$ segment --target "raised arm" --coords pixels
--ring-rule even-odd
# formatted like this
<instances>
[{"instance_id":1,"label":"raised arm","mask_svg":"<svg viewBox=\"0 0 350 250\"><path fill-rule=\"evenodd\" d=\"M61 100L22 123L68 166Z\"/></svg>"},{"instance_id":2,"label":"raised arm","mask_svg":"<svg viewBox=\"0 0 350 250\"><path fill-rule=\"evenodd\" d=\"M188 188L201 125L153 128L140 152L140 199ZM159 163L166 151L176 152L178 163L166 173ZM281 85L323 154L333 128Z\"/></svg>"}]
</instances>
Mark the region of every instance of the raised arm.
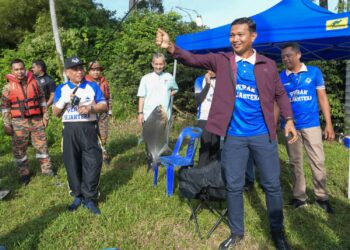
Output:
<instances>
[{"instance_id":1,"label":"raised arm","mask_svg":"<svg viewBox=\"0 0 350 250\"><path fill-rule=\"evenodd\" d=\"M166 49L169 54L171 54L174 59L178 59L182 64L193 67L211 70L215 72L217 71L216 54L212 53L204 54L195 54L188 51L182 49L175 45L171 40L167 32L158 28L156 36L156 45L161 48Z\"/></svg>"}]
</instances>

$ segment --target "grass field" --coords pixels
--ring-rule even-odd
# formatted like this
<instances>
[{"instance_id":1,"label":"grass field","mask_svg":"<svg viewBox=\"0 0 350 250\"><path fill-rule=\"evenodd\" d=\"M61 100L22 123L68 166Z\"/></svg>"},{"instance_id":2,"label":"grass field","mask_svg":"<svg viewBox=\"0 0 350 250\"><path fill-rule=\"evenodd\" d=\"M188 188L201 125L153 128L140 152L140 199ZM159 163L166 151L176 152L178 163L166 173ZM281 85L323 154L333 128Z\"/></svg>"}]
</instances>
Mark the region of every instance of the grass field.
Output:
<instances>
[{"instance_id":1,"label":"grass field","mask_svg":"<svg viewBox=\"0 0 350 250\"><path fill-rule=\"evenodd\" d=\"M229 235L229 229L223 223L209 239L200 239L195 232L193 221L188 221L190 210L185 200L181 198L177 186L173 197L167 198L165 190L165 168L160 168L158 187L154 188L152 184L153 173L147 173L143 145L137 146L139 132L135 121L111 121L110 139L108 148L113 158L109 168L104 167L101 176L99 205L102 212L102 216L94 216L85 209L80 207L75 213L70 213L65 210L72 200L68 193L65 170L61 160L60 143L56 142L50 150L51 157L58 174L57 177L45 177L41 175L33 150L29 150L31 171L34 175L29 185L25 187L21 185L10 153L1 156L0 169L1 187L11 189L12 193L6 200L0 201L0 245L4 245L8 249L56 249L101 249L109 247L116 247L123 249L217 249L220 242ZM325 143L326 163L328 178L328 187L335 212L335 215L327 215L315 205L295 210L286 206L284 210L287 235L293 249L350 249L350 203L347 198L348 152L343 146L337 143ZM239 249L274 249L269 234L264 194L256 183L255 189L250 195L244 194L246 237ZM284 146L279 147L282 172L282 180L285 204L291 197L291 175ZM216 218L207 210L203 210L198 217L202 232L207 232L213 224ZM305 163L310 204L314 202L309 165ZM172 143L186 121L177 121L173 133Z\"/></svg>"}]
</instances>

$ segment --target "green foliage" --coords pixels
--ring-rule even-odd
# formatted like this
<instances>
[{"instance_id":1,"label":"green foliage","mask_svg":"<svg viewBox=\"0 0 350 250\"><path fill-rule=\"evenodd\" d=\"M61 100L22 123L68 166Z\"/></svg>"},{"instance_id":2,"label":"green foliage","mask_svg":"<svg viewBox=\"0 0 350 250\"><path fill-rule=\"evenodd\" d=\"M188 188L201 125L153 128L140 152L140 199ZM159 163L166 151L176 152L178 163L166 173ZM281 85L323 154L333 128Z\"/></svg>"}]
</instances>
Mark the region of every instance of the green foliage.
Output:
<instances>
[{"instance_id":1,"label":"green foliage","mask_svg":"<svg viewBox=\"0 0 350 250\"><path fill-rule=\"evenodd\" d=\"M136 9L138 10L142 9L146 9L150 11L160 13L164 13L164 8L162 2L162 0L142 0L138 2Z\"/></svg>"},{"instance_id":2,"label":"green foliage","mask_svg":"<svg viewBox=\"0 0 350 250\"><path fill-rule=\"evenodd\" d=\"M18 0L14 1L10 0L0 0L0 48L14 48L18 43L22 41L27 32L32 32L37 30L39 35L42 32L47 32L51 30L51 23L49 13L49 0ZM65 28L79 28L83 26L92 27L108 28L115 25L117 23L112 18L115 13L102 8L100 4L96 4L93 0L60 0L55 2L55 4L57 17L59 26Z\"/></svg>"},{"instance_id":3,"label":"green foliage","mask_svg":"<svg viewBox=\"0 0 350 250\"><path fill-rule=\"evenodd\" d=\"M0 136L1 140L0 149L0 157L1 157L11 151L11 137L6 135L5 136L4 130L4 126L3 121L0 117Z\"/></svg>"},{"instance_id":4,"label":"green foliage","mask_svg":"<svg viewBox=\"0 0 350 250\"><path fill-rule=\"evenodd\" d=\"M194 26L181 22L180 16L175 13L171 13L163 15L150 12L138 12L130 16L122 26L120 32L116 33L115 39L111 41L108 47L101 53L101 58L108 67L105 73L112 83L112 88L118 101L123 107L129 110L136 110L136 106L137 100L136 95L139 82L143 75L152 71L151 64L151 59L154 52L164 52L156 47L154 42L156 30L160 27L168 31L173 39L179 34L197 31L199 29ZM184 93L183 91L193 86L193 82L195 78L194 74L199 71L180 66L177 72L177 81L179 84L180 90L175 99L175 105ZM168 63L167 70L172 74L173 62L169 57L167 61Z\"/></svg>"},{"instance_id":5,"label":"green foliage","mask_svg":"<svg viewBox=\"0 0 350 250\"><path fill-rule=\"evenodd\" d=\"M318 66L321 70L324 76L326 84L326 90L328 98L331 108L331 113L333 125L342 131L344 125L345 111L345 83L346 69L346 65L345 61L314 61L307 64ZM322 116L321 120L324 125L324 117Z\"/></svg>"}]
</instances>

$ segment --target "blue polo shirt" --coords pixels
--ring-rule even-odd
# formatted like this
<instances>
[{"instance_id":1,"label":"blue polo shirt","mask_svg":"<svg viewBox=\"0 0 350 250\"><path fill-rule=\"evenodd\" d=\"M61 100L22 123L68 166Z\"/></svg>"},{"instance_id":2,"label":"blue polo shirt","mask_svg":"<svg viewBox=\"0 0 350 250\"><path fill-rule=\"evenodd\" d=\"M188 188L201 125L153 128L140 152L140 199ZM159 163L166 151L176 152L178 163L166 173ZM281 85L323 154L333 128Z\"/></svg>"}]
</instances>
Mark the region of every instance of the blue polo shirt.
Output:
<instances>
[{"instance_id":1,"label":"blue polo shirt","mask_svg":"<svg viewBox=\"0 0 350 250\"><path fill-rule=\"evenodd\" d=\"M318 100L317 93L317 89L325 89L325 85L323 76L319 68L314 66L306 66L303 63L301 68L298 73L294 73L288 70L285 70L280 73L280 77L282 82L289 97L294 115L295 122L295 126L297 130L313 127L320 126L319 113ZM283 129L285 125L285 121L281 118L281 125Z\"/></svg>"},{"instance_id":2,"label":"blue polo shirt","mask_svg":"<svg viewBox=\"0 0 350 250\"><path fill-rule=\"evenodd\" d=\"M246 60L238 58L237 65L236 88L236 99L233 113L229 128L227 134L233 136L239 136L243 137L260 135L264 134L268 134L268 130L264 119L260 103L259 92L256 85L256 81L254 73L254 67L256 54L255 53L251 56L255 59L249 58ZM236 58L237 61L237 55Z\"/></svg>"}]
</instances>

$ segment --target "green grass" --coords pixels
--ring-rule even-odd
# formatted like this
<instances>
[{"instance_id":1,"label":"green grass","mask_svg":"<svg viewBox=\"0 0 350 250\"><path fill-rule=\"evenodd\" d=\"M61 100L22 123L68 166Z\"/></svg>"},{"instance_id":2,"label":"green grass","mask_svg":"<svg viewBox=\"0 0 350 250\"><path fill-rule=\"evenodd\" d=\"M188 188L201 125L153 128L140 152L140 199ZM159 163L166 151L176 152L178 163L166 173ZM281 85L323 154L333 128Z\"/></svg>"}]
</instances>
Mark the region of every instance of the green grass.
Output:
<instances>
[{"instance_id":1,"label":"green grass","mask_svg":"<svg viewBox=\"0 0 350 250\"><path fill-rule=\"evenodd\" d=\"M82 207L73 213L69 213L65 210L72 200L68 193L65 169L62 163L59 142L54 143L50 151L58 176L53 178L41 176L37 161L33 157L34 153L32 149L29 150L31 171L35 175L27 187L21 187L10 152L1 156L0 169L1 187L13 190L9 198L0 202L0 244L10 249L101 249L109 247L118 247L122 249L217 249L220 242L228 236L229 230L226 225L221 224L209 240L197 238L192 221L188 221L190 210L185 200L181 199L177 186L173 197L167 198L165 190L165 168L160 168L158 187L152 187L153 173L147 173L143 145L137 146L137 136L139 132L136 121L121 122L112 121L108 148L113 157L110 168L103 168L100 183L100 200L101 216L94 216ZM326 163L328 178L328 188L336 213L329 216L312 204L305 208L294 210L286 206L284 210L287 235L293 249L350 249L350 203L347 198L348 152L342 145L334 143L325 143ZM256 183L255 189L251 195L244 194L246 238L239 249L274 249L269 235L264 194ZM280 145L280 156L282 168L282 180L285 204L291 197L291 171L287 164L287 158L284 146ZM203 210L198 217L203 234L208 231L216 219L209 211ZM305 168L310 202L314 201L309 166L306 161ZM173 131L172 144L181 128L185 125L186 121L178 121Z\"/></svg>"}]
</instances>

